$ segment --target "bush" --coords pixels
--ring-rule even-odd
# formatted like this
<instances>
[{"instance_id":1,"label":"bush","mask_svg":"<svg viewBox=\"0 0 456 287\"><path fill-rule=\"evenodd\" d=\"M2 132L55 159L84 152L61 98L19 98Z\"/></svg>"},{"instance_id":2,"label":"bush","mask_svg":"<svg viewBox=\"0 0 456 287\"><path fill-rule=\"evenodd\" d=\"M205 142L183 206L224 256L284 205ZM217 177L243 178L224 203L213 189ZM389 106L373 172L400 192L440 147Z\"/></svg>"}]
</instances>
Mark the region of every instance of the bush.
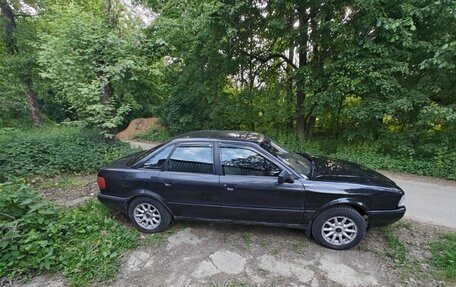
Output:
<instances>
[{"instance_id":1,"label":"bush","mask_svg":"<svg viewBox=\"0 0 456 287\"><path fill-rule=\"evenodd\" d=\"M4 181L9 177L26 177L35 175L46 176L53 175L64 172L71 173L86 173L95 172L98 168L106 163L124 155L133 152L129 145L118 141L111 144L108 144L101 139L97 131L86 129L79 127L62 126L60 127L41 128L29 130L0 129L0 182Z\"/></svg>"},{"instance_id":2,"label":"bush","mask_svg":"<svg viewBox=\"0 0 456 287\"><path fill-rule=\"evenodd\" d=\"M166 130L162 128L152 128L147 131L136 136L135 139L150 141L156 141L161 142L165 141L171 137L169 132Z\"/></svg>"},{"instance_id":3,"label":"bush","mask_svg":"<svg viewBox=\"0 0 456 287\"><path fill-rule=\"evenodd\" d=\"M137 235L136 231L125 228L110 216L108 209L97 202L90 201L73 209L66 211L59 210L51 203L42 199L26 185L18 183L14 184L7 183L0 185L0 233L1 237L0 250L0 278L8 277L33 275L45 271L62 272L73 286L86 285L91 281L101 281L112 277L117 271L119 257L127 249L135 247L137 243Z\"/></svg>"},{"instance_id":4,"label":"bush","mask_svg":"<svg viewBox=\"0 0 456 287\"><path fill-rule=\"evenodd\" d=\"M382 152L382 148L380 143L371 141L356 143L350 143L319 138L311 142L304 140L300 141L292 134L272 134L271 137L292 150L322 156L329 156L358 163L369 167L373 169L380 169L394 171L445 178L455 180L456 178L456 152L447 148L441 148L435 151L431 156L427 157L418 154L413 156L397 155L393 155Z\"/></svg>"},{"instance_id":5,"label":"bush","mask_svg":"<svg viewBox=\"0 0 456 287\"><path fill-rule=\"evenodd\" d=\"M14 184L9 183L0 185L0 233L1 237L0 248L0 278L7 276L12 276L33 270L33 272L40 272L44 270L55 270L59 264L59 256L55 249L53 237L49 231L53 228L55 223L58 218L58 213L54 205L47 201L42 200L37 194L31 191L29 187L18 183Z\"/></svg>"}]
</instances>

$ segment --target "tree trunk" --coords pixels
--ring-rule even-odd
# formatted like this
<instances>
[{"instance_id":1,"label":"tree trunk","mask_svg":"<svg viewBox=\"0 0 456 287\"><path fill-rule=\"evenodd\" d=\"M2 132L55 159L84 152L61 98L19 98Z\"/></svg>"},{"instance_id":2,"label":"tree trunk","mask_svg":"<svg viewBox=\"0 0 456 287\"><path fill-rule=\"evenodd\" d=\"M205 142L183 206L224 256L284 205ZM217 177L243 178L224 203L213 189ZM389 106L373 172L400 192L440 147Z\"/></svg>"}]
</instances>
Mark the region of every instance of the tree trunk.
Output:
<instances>
[{"instance_id":1,"label":"tree trunk","mask_svg":"<svg viewBox=\"0 0 456 287\"><path fill-rule=\"evenodd\" d=\"M103 89L103 93L101 99L101 103L104 105L109 105L111 102L112 97L114 92L114 90L111 83L109 79L108 78L108 82L104 85Z\"/></svg>"},{"instance_id":2,"label":"tree trunk","mask_svg":"<svg viewBox=\"0 0 456 287\"><path fill-rule=\"evenodd\" d=\"M37 100L37 95L33 87L33 83L31 78L27 78L24 82L25 82L25 88L29 110L31 114L32 120L34 126L39 126L43 125L43 122L41 116L39 112L39 106Z\"/></svg>"},{"instance_id":3,"label":"tree trunk","mask_svg":"<svg viewBox=\"0 0 456 287\"><path fill-rule=\"evenodd\" d=\"M290 76L292 72L293 67L291 67L288 63L287 65L287 81L286 94L287 110L292 111L293 109L293 78ZM292 131L293 129L294 116L293 115L291 116L287 115L286 121L286 125L287 133ZM289 56L291 62L293 62L294 58L294 45L291 45Z\"/></svg>"},{"instance_id":4,"label":"tree trunk","mask_svg":"<svg viewBox=\"0 0 456 287\"><path fill-rule=\"evenodd\" d=\"M0 0L0 4L1 14L2 17L6 18L5 32L4 36L6 47L9 53L12 54L16 54L18 51L16 44L16 42L14 36L14 32L16 28L16 23L13 12L10 6L6 1L7 0Z\"/></svg>"},{"instance_id":5,"label":"tree trunk","mask_svg":"<svg viewBox=\"0 0 456 287\"><path fill-rule=\"evenodd\" d=\"M10 5L8 4L6 0L0 0L1 16L5 18L6 22L4 35L7 52L12 55L18 54L19 50L15 40L14 33L17 27L13 12ZM39 112L39 108L37 100L37 94L33 87L33 82L31 76L31 71L27 71L28 75L22 79L24 86L27 99L28 107L32 118L32 122L34 126L39 126L43 124L41 116Z\"/></svg>"},{"instance_id":6,"label":"tree trunk","mask_svg":"<svg viewBox=\"0 0 456 287\"><path fill-rule=\"evenodd\" d=\"M307 63L307 53L308 31L308 19L306 9L308 8L303 4L299 4L297 8L298 12L299 24L299 28L300 32L298 40L299 47L298 50L299 68L304 67ZM297 89L296 102L297 106L296 125L296 134L298 139L303 139L305 135L305 122L304 105L305 95L303 89L303 80L298 78L297 85Z\"/></svg>"},{"instance_id":7,"label":"tree trunk","mask_svg":"<svg viewBox=\"0 0 456 287\"><path fill-rule=\"evenodd\" d=\"M306 128L306 138L310 141L311 141L313 136L315 125L316 119L315 115L311 114L310 114L308 118L308 122Z\"/></svg>"}]
</instances>

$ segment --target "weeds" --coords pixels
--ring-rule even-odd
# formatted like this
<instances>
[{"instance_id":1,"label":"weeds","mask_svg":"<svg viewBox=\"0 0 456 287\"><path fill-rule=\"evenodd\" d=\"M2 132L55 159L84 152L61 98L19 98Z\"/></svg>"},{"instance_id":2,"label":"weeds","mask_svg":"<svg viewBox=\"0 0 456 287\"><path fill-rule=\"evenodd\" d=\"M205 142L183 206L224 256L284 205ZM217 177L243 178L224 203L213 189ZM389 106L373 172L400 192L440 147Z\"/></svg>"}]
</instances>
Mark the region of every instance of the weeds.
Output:
<instances>
[{"instance_id":1,"label":"weeds","mask_svg":"<svg viewBox=\"0 0 456 287\"><path fill-rule=\"evenodd\" d=\"M431 262L433 266L436 270L436 275L440 277L448 279L452 281L456 281L456 232L452 232L442 236L436 241L431 244L431 250L432 254L431 258Z\"/></svg>"},{"instance_id":2,"label":"weeds","mask_svg":"<svg viewBox=\"0 0 456 287\"><path fill-rule=\"evenodd\" d=\"M94 201L90 201L75 208L66 211L58 209L50 202L44 200L28 186L20 183L9 183L0 185L0 232L1 236L0 251L0 278L24 277L38 274L44 271L61 272L69 281L71 286L85 286L94 281L102 281L112 277L116 274L118 267L118 260L125 250L135 247L137 243L137 232L123 226L112 218L107 208Z\"/></svg>"}]
</instances>

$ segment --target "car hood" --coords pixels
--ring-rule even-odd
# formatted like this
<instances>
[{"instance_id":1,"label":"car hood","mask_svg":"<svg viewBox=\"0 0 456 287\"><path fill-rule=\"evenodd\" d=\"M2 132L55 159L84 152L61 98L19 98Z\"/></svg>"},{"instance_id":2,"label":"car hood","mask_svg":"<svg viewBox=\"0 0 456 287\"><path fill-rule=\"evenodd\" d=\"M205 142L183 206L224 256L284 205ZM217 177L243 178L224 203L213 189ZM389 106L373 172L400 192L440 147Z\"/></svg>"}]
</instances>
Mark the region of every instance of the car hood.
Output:
<instances>
[{"instance_id":1,"label":"car hood","mask_svg":"<svg viewBox=\"0 0 456 287\"><path fill-rule=\"evenodd\" d=\"M385 185L389 187L397 187L397 185L391 180L385 176L373 170L358 164L344 160L340 160L317 156L310 156L311 159L314 165L314 170L311 178L316 180L339 181L345 181L369 184L375 183Z\"/></svg>"}]
</instances>

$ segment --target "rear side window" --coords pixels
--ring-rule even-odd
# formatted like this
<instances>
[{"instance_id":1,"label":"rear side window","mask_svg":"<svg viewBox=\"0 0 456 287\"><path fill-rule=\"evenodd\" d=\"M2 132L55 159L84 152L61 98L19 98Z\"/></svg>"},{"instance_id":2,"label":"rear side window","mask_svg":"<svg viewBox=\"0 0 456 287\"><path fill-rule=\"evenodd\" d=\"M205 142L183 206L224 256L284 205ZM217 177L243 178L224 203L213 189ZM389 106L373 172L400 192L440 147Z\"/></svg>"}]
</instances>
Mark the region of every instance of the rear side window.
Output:
<instances>
[{"instance_id":1,"label":"rear side window","mask_svg":"<svg viewBox=\"0 0 456 287\"><path fill-rule=\"evenodd\" d=\"M162 169L164 163L172 149L173 149L174 145L171 145L164 148L153 155L143 164L143 168L150 169Z\"/></svg>"},{"instance_id":2,"label":"rear side window","mask_svg":"<svg viewBox=\"0 0 456 287\"><path fill-rule=\"evenodd\" d=\"M212 174L213 172L213 151L212 146L206 145L208 146L180 146L174 151L169 160L168 167L168 171L185 172L193 173Z\"/></svg>"},{"instance_id":3,"label":"rear side window","mask_svg":"<svg viewBox=\"0 0 456 287\"><path fill-rule=\"evenodd\" d=\"M262 156L255 152L249 149L234 147L220 147L220 156L222 168L225 175L235 175L258 176L278 176L282 170L271 162Z\"/></svg>"}]
</instances>

